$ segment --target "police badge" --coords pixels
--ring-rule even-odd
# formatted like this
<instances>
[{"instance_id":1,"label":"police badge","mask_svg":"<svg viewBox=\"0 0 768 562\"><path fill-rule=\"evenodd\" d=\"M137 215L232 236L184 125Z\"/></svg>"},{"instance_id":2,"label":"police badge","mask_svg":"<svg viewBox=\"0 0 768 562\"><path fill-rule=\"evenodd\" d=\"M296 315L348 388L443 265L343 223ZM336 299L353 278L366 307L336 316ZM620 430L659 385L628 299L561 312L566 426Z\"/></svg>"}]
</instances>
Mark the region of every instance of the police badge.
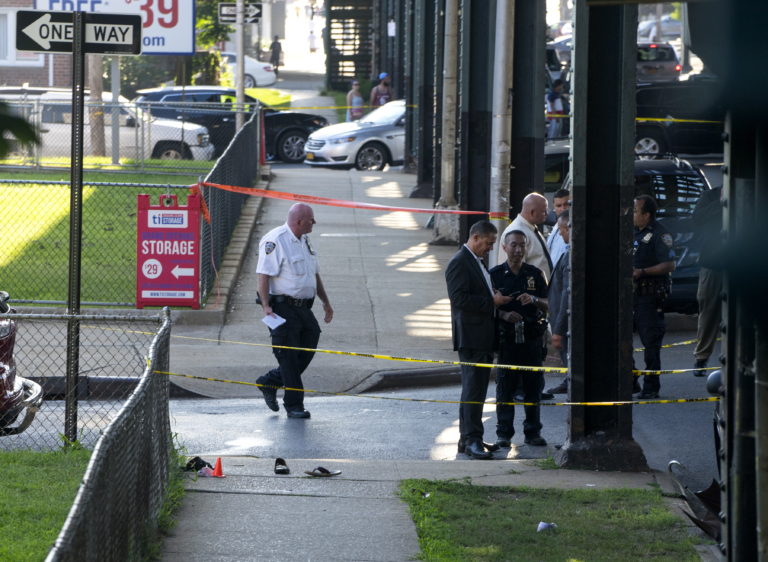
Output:
<instances>
[{"instance_id":1,"label":"police badge","mask_svg":"<svg viewBox=\"0 0 768 562\"><path fill-rule=\"evenodd\" d=\"M536 288L536 283L534 277L528 275L527 280L527 290L535 290Z\"/></svg>"},{"instance_id":2,"label":"police badge","mask_svg":"<svg viewBox=\"0 0 768 562\"><path fill-rule=\"evenodd\" d=\"M275 249L277 245L273 242L269 241L265 243L265 251L267 255L271 254Z\"/></svg>"}]
</instances>

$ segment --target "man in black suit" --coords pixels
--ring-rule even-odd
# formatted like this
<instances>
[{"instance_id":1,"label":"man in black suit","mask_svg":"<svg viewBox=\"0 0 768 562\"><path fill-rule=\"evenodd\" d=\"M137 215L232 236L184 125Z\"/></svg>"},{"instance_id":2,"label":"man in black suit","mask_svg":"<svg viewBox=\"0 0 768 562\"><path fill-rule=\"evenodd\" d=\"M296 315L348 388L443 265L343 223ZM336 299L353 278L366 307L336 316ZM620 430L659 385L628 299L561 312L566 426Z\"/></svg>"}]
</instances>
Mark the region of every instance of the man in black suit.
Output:
<instances>
[{"instance_id":1,"label":"man in black suit","mask_svg":"<svg viewBox=\"0 0 768 562\"><path fill-rule=\"evenodd\" d=\"M454 348L459 354L459 360L463 362L492 364L494 350L496 346L495 314L496 308L511 301L511 297L507 297L492 288L491 280L484 259L496 242L497 228L488 221L479 221L470 228L468 241L451 259L446 269L445 275L451 306L453 340ZM490 367L481 367L461 365L462 391L459 415L460 429L458 451L477 459L490 459L493 455L484 449L482 414L490 376Z\"/></svg>"}]
</instances>

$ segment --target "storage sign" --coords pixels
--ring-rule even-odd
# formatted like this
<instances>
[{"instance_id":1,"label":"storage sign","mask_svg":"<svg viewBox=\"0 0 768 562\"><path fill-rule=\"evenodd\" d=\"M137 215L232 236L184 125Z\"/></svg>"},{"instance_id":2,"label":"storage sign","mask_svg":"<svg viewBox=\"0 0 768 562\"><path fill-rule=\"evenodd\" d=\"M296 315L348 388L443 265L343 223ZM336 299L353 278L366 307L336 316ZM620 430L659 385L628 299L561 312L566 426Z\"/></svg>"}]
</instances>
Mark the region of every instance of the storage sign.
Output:
<instances>
[{"instance_id":1,"label":"storage sign","mask_svg":"<svg viewBox=\"0 0 768 562\"><path fill-rule=\"evenodd\" d=\"M199 224L200 210L200 195L188 195L186 206L179 205L175 195L160 196L160 205L150 206L150 195L140 194L138 198L137 258L137 287L136 304L138 309L147 306L188 306L195 309L199 308L200 236Z\"/></svg>"}]
</instances>

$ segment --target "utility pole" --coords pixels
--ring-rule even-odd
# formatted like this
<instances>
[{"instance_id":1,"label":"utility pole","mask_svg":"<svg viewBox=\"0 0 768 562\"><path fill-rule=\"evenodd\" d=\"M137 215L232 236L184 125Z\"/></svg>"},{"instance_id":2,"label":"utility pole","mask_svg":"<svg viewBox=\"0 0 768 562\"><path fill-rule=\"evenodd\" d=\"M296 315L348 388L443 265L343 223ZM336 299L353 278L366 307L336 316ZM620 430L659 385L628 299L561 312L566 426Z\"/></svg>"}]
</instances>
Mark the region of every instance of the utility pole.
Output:
<instances>
[{"instance_id":1,"label":"utility pole","mask_svg":"<svg viewBox=\"0 0 768 562\"><path fill-rule=\"evenodd\" d=\"M236 97L237 110L236 117L236 129L239 130L244 124L244 48L244 0L237 0L236 3Z\"/></svg>"},{"instance_id":2,"label":"utility pole","mask_svg":"<svg viewBox=\"0 0 768 562\"><path fill-rule=\"evenodd\" d=\"M495 53L493 75L492 130L491 139L491 179L490 216L500 234L507 227L509 210L512 119L512 89L513 69L515 0L497 0L496 8ZM489 254L490 265L495 265L498 253L492 250ZM503 241L499 240L496 245L500 245Z\"/></svg>"},{"instance_id":3,"label":"utility pole","mask_svg":"<svg viewBox=\"0 0 768 562\"><path fill-rule=\"evenodd\" d=\"M444 59L443 74L442 120L441 165L441 196L436 207L443 209L457 209L457 204L455 193L455 170L456 126L458 102L457 98L458 38L458 0L446 0L445 11ZM459 242L459 222L458 215L450 214L435 214L432 244L451 244Z\"/></svg>"}]
</instances>

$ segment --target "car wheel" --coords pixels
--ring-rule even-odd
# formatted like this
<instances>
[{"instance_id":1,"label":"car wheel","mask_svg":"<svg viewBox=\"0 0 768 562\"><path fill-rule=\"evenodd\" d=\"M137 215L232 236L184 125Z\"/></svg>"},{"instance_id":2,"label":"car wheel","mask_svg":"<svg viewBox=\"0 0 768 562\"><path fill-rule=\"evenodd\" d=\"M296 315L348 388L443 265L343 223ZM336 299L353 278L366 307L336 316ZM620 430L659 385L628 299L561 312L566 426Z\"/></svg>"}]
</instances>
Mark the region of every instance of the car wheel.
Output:
<instances>
[{"instance_id":1,"label":"car wheel","mask_svg":"<svg viewBox=\"0 0 768 562\"><path fill-rule=\"evenodd\" d=\"M257 83L254 77L248 74L247 73L244 77L244 87L247 88L253 88L257 86Z\"/></svg>"},{"instance_id":2,"label":"car wheel","mask_svg":"<svg viewBox=\"0 0 768 562\"><path fill-rule=\"evenodd\" d=\"M191 155L187 147L181 143L176 143L164 142L158 144L153 151L153 158L164 160L172 160L191 159Z\"/></svg>"},{"instance_id":3,"label":"car wheel","mask_svg":"<svg viewBox=\"0 0 768 562\"><path fill-rule=\"evenodd\" d=\"M363 146L359 151L355 159L355 166L358 170L365 171L378 171L383 170L384 166L388 163L388 153L386 147L376 141Z\"/></svg>"},{"instance_id":4,"label":"car wheel","mask_svg":"<svg viewBox=\"0 0 768 562\"><path fill-rule=\"evenodd\" d=\"M282 134L279 138L277 146L277 151L279 159L288 163L299 163L304 161L304 146L307 138L306 134L299 131L289 131Z\"/></svg>"},{"instance_id":5,"label":"car wheel","mask_svg":"<svg viewBox=\"0 0 768 562\"><path fill-rule=\"evenodd\" d=\"M634 148L636 156L641 159L652 159L660 156L666 152L666 144L661 134L651 129L642 129L637 132L635 148Z\"/></svg>"}]
</instances>

